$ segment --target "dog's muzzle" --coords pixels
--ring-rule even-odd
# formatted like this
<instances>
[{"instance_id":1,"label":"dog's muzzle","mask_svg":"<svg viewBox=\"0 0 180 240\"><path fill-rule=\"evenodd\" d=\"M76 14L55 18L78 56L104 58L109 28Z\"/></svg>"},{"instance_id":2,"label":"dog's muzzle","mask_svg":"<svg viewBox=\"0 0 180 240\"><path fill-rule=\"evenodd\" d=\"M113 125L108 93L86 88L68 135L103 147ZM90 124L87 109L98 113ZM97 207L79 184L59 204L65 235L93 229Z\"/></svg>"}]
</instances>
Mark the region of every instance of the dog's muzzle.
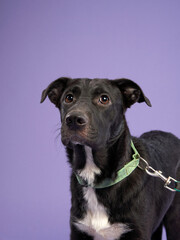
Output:
<instances>
[{"instance_id":1,"label":"dog's muzzle","mask_svg":"<svg viewBox=\"0 0 180 240\"><path fill-rule=\"evenodd\" d=\"M99 146L99 144L102 140L98 138L99 134L98 128L94 128L95 124L92 124L92 119L90 113L78 110L74 110L67 113L62 122L61 133L61 139L63 143L65 146L69 146L72 144L77 144L86 145L92 147Z\"/></svg>"},{"instance_id":2,"label":"dog's muzzle","mask_svg":"<svg viewBox=\"0 0 180 240\"><path fill-rule=\"evenodd\" d=\"M79 111L72 111L68 113L67 114L64 119L61 130L62 141L64 145L68 145L70 143L77 144L81 144L83 145L89 142L90 140L89 138L91 134L90 132L91 132L89 128L89 123L90 121L86 113Z\"/></svg>"},{"instance_id":3,"label":"dog's muzzle","mask_svg":"<svg viewBox=\"0 0 180 240\"><path fill-rule=\"evenodd\" d=\"M86 126L88 122L88 117L84 114L80 112L70 112L72 113L68 113L65 119L65 122L69 129L72 130L80 130Z\"/></svg>"}]
</instances>

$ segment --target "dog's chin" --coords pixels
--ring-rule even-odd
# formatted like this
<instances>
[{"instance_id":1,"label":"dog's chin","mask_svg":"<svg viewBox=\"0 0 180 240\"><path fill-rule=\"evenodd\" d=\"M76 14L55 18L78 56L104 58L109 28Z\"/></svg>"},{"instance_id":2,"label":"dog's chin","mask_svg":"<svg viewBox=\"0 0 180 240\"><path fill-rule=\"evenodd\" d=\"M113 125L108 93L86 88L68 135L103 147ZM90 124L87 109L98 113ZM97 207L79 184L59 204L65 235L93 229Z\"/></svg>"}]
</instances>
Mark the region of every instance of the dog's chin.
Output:
<instances>
[{"instance_id":1,"label":"dog's chin","mask_svg":"<svg viewBox=\"0 0 180 240\"><path fill-rule=\"evenodd\" d=\"M94 144L89 140L80 136L76 135L73 135L69 136L62 137L62 139L61 139L63 144L67 147L73 148L71 147L74 145L86 145L90 147L93 147Z\"/></svg>"}]
</instances>

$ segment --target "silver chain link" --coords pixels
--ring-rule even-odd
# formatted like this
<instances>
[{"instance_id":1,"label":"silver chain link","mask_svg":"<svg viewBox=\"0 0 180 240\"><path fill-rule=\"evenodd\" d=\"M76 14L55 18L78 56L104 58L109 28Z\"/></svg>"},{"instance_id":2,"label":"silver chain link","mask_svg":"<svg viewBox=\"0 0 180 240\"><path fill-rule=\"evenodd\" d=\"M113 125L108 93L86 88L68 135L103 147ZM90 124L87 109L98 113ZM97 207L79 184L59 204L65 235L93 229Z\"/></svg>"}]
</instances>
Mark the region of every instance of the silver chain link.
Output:
<instances>
[{"instance_id":1,"label":"silver chain link","mask_svg":"<svg viewBox=\"0 0 180 240\"><path fill-rule=\"evenodd\" d=\"M171 191L175 192L176 190L172 188L169 186L172 182L176 183L179 182L175 179L169 176L170 177L165 177L162 173L162 171L156 170L152 167L149 164L146 160L141 157L140 158L142 164L143 162L143 166L139 164L138 168L139 167L142 171L143 170L149 175L153 177L157 177L164 181L165 183L164 187Z\"/></svg>"}]
</instances>

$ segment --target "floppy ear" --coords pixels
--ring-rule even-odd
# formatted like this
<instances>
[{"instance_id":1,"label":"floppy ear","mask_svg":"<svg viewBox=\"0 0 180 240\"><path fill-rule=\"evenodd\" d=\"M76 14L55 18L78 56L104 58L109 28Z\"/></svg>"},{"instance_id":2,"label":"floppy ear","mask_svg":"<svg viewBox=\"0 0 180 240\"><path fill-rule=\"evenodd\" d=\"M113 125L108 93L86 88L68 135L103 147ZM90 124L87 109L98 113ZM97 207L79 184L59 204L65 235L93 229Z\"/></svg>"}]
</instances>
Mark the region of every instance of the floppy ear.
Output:
<instances>
[{"instance_id":1,"label":"floppy ear","mask_svg":"<svg viewBox=\"0 0 180 240\"><path fill-rule=\"evenodd\" d=\"M51 83L42 93L41 99L40 103L44 102L44 101L46 98L48 96L51 102L55 104L57 107L58 105L58 103L61 96L64 90L69 79L69 78L62 77L60 78L59 78Z\"/></svg>"},{"instance_id":2,"label":"floppy ear","mask_svg":"<svg viewBox=\"0 0 180 240\"><path fill-rule=\"evenodd\" d=\"M138 103L144 102L150 107L152 106L150 100L146 97L141 89L136 83L131 80L123 78L121 79L117 79L112 81L120 90L122 94L124 99L125 107L129 108L132 105L136 102L140 102Z\"/></svg>"}]
</instances>

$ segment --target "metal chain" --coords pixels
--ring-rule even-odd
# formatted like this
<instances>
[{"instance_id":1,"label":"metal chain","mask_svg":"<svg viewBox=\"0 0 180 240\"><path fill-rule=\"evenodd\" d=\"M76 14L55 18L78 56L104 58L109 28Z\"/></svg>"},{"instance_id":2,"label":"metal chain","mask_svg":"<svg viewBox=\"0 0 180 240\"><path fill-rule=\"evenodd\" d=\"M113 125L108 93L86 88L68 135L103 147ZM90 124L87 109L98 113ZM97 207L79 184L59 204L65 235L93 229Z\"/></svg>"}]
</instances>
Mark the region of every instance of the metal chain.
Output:
<instances>
[{"instance_id":1,"label":"metal chain","mask_svg":"<svg viewBox=\"0 0 180 240\"><path fill-rule=\"evenodd\" d=\"M170 187L170 184L174 182L176 186L178 182L176 179L175 179L169 176L170 177L165 177L162 173L161 171L157 170L156 170L152 167L151 167L147 161L140 156L140 159L143 164L143 166L139 164L139 168L144 171L149 175L153 177L157 177L164 181L165 183L164 187L171 191L176 192L174 191L179 191L178 189Z\"/></svg>"}]
</instances>

